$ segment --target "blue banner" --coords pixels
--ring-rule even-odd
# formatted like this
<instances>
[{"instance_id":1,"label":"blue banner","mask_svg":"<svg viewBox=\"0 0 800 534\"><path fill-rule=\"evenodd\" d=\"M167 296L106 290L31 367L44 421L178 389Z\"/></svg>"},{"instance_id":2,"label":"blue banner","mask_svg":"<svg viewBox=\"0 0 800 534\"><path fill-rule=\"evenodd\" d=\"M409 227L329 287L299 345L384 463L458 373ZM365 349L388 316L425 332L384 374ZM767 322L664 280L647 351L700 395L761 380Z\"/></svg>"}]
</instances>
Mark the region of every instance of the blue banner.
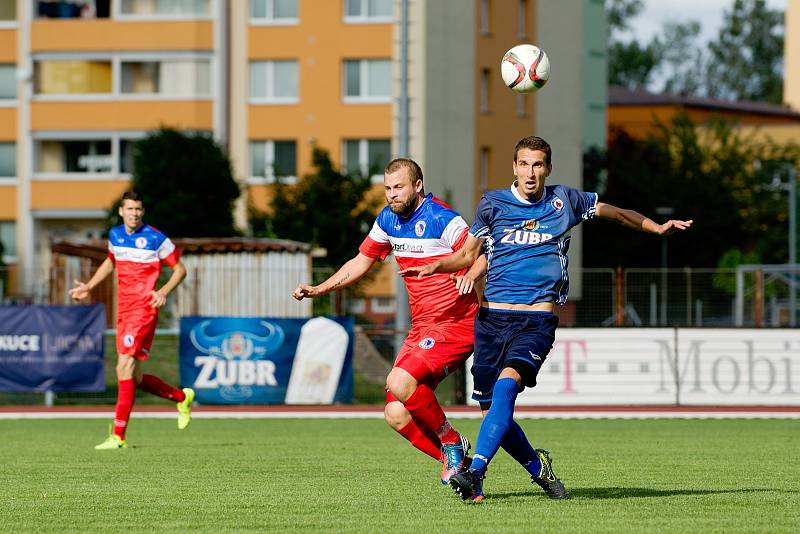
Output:
<instances>
[{"instance_id":1,"label":"blue banner","mask_svg":"<svg viewBox=\"0 0 800 534\"><path fill-rule=\"evenodd\" d=\"M104 346L105 316L103 304L85 306L52 306L40 305L18 306L0 306L0 391L65 391L98 392L105 390L104 371Z\"/></svg>"},{"instance_id":2,"label":"blue banner","mask_svg":"<svg viewBox=\"0 0 800 534\"><path fill-rule=\"evenodd\" d=\"M352 402L353 390L353 317L300 319L209 317L182 317L180 324L180 386L195 388L197 402L211 404L324 404Z\"/></svg>"}]
</instances>

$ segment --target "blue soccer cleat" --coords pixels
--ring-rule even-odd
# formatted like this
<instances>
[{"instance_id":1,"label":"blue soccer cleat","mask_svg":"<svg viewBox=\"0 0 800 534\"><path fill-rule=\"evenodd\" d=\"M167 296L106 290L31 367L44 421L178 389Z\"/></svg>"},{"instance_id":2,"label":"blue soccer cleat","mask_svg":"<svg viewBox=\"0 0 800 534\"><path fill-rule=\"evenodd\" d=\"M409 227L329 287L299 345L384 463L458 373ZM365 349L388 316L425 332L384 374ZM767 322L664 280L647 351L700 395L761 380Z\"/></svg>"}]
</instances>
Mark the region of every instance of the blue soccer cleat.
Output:
<instances>
[{"instance_id":1,"label":"blue soccer cleat","mask_svg":"<svg viewBox=\"0 0 800 534\"><path fill-rule=\"evenodd\" d=\"M471 446L469 440L459 433L460 440L453 444L447 444L442 446L442 456L443 466L441 478L441 482L444 486L448 484L452 476L468 468L471 460L466 456Z\"/></svg>"}]
</instances>

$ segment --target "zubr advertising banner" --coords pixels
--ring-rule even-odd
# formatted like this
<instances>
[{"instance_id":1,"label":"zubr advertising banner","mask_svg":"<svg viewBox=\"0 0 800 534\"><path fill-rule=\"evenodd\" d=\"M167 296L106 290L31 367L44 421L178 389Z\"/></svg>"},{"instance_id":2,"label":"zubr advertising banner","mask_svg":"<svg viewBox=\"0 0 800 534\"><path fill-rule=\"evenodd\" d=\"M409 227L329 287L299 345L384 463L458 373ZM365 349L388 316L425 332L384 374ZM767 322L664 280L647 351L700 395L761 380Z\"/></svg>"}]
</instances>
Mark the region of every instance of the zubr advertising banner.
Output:
<instances>
[{"instance_id":1,"label":"zubr advertising banner","mask_svg":"<svg viewBox=\"0 0 800 534\"><path fill-rule=\"evenodd\" d=\"M36 392L53 391L99 392L105 390L104 373L104 344L105 316L103 304L84 306L50 306L40 305L18 306L0 306L0 391L32 391Z\"/></svg>"},{"instance_id":2,"label":"zubr advertising banner","mask_svg":"<svg viewBox=\"0 0 800 534\"><path fill-rule=\"evenodd\" d=\"M352 402L353 388L352 356L353 352L353 321L352 317L300 319L214 317L194 317L182 317L180 324L180 379L182 387L192 387L196 392L196 400L203 404L324 404Z\"/></svg>"}]
</instances>

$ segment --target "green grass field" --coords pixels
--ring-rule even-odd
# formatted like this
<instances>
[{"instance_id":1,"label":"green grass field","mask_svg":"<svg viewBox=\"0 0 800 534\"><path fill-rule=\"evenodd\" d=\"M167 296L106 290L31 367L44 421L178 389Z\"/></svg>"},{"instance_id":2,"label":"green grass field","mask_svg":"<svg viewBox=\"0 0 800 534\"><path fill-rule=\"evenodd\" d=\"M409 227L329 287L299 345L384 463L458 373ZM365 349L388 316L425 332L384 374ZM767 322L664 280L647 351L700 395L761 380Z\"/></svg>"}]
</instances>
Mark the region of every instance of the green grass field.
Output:
<instances>
[{"instance_id":1,"label":"green grass field","mask_svg":"<svg viewBox=\"0 0 800 534\"><path fill-rule=\"evenodd\" d=\"M555 469L575 498L570 501L550 502L518 466L501 451L492 464L484 488L488 498L481 504L464 503L438 482L439 465L411 448L379 420L195 420L189 430L178 433L172 420L136 419L134 412L127 450L96 452L91 447L105 437L107 420L46 420L0 421L0 532L81 531L242 531L457 532L797 532L800 527L800 431L797 420L521 420L521 424L536 445L552 451ZM478 420L456 420L456 426L472 437L476 436Z\"/></svg>"}]
</instances>

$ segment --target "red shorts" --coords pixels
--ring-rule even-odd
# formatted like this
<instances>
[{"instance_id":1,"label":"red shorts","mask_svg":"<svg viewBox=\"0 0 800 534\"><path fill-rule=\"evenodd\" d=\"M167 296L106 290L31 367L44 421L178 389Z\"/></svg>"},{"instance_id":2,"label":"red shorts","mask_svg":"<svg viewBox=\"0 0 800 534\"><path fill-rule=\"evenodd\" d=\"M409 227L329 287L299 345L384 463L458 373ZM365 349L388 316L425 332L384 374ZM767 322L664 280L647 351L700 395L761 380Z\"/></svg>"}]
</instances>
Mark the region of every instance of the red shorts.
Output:
<instances>
[{"instance_id":1,"label":"red shorts","mask_svg":"<svg viewBox=\"0 0 800 534\"><path fill-rule=\"evenodd\" d=\"M117 325L116 347L119 354L131 356L139 360L147 360L148 356L153 340L158 320L158 314L127 314L118 318Z\"/></svg>"},{"instance_id":2,"label":"red shorts","mask_svg":"<svg viewBox=\"0 0 800 534\"><path fill-rule=\"evenodd\" d=\"M464 319L466 320L414 325L405 340L402 348L395 361L394 366L406 370L420 383L425 383L435 386L451 372L463 365L473 352L474 334L474 318Z\"/></svg>"}]
</instances>

